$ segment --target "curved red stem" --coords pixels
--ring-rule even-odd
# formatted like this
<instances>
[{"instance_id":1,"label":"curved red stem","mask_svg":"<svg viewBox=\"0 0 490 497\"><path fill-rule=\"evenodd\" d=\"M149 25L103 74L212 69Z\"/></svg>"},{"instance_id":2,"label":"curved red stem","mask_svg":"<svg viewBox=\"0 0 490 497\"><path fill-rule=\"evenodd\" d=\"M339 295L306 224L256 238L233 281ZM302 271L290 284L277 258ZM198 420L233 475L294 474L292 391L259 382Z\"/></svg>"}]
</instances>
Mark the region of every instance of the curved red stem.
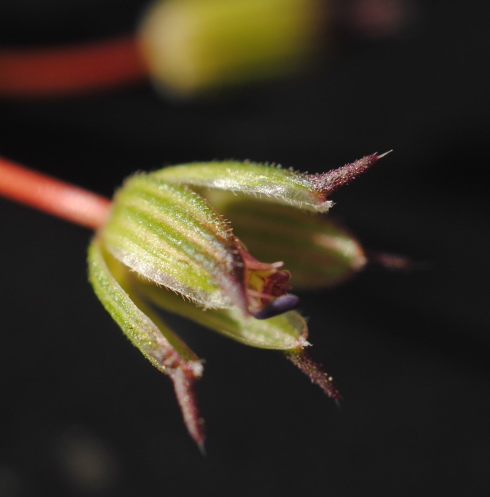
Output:
<instances>
[{"instance_id":1,"label":"curved red stem","mask_svg":"<svg viewBox=\"0 0 490 497\"><path fill-rule=\"evenodd\" d=\"M105 221L109 212L110 200L91 192L24 167L11 161L0 157L0 196L10 199L91 229L98 229Z\"/></svg>"},{"instance_id":2,"label":"curved red stem","mask_svg":"<svg viewBox=\"0 0 490 497\"><path fill-rule=\"evenodd\" d=\"M0 49L0 96L17 97L36 97L88 92L141 81L147 77L147 69L141 56L137 38L132 35L114 39L88 43L80 45L51 48L19 49Z\"/></svg>"}]
</instances>

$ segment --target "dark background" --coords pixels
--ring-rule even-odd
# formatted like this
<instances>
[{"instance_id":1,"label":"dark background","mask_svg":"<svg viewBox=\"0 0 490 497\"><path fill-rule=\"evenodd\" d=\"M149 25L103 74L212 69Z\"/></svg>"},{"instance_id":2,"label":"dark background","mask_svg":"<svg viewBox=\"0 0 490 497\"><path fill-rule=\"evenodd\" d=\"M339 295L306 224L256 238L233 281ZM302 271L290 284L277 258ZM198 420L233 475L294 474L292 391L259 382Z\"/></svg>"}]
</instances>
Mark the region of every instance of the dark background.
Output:
<instances>
[{"instance_id":1,"label":"dark background","mask_svg":"<svg viewBox=\"0 0 490 497\"><path fill-rule=\"evenodd\" d=\"M367 175L336 195L333 214L344 221L368 248L403 254L424 265L408 274L368 270L341 288L302 296L302 312L309 317L312 352L335 378L344 398L340 410L278 353L245 347L183 321L175 325L206 363L198 393L207 428L207 457L202 457L187 435L169 381L152 368L125 339L93 295L86 278L85 250L91 235L86 230L0 199L0 299L2 339L0 349L0 493L1 497L48 496L256 496L486 496L490 494L490 376L488 192L487 188L489 112L489 4L483 0L464 2L431 0L419 4L417 19L403 35L380 41L345 40L304 74L200 101L182 102L161 98L146 84L83 97L24 102L0 101L0 154L109 196L129 173L187 161L233 158L276 162L308 172L328 170L375 151L395 150ZM12 45L75 42L131 31L145 2L105 0L8 0L0 4L0 42Z\"/></svg>"}]
</instances>

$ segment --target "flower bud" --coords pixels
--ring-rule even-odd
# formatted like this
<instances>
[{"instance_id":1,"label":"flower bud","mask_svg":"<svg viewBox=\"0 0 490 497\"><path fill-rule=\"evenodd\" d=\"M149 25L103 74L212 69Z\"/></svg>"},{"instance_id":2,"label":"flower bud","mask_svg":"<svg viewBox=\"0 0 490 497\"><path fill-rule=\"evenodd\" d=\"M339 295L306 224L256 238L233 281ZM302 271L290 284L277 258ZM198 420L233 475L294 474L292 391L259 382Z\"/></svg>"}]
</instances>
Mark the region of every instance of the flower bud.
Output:
<instances>
[{"instance_id":1,"label":"flower bud","mask_svg":"<svg viewBox=\"0 0 490 497\"><path fill-rule=\"evenodd\" d=\"M365 262L362 249L346 230L323 218L314 218L314 212L326 212L332 204L327 195L368 169L380 157L373 155L322 175L310 175L260 164L233 162L194 164L171 167L148 174L137 174L127 180L115 196L107 222L99 231L89 250L89 278L99 299L126 335L151 363L171 378L189 433L202 449L204 433L194 394L194 383L202 375L202 366L197 357L167 326L154 311L151 304L181 315L244 344L256 347L280 350L331 397L338 400L339 395L330 378L303 350L307 344L308 330L304 319L294 310L299 300L289 293L292 268L300 285L311 288L336 284L360 268ZM231 228L236 221L237 232ZM221 213L231 220L231 225Z\"/></svg>"},{"instance_id":2,"label":"flower bud","mask_svg":"<svg viewBox=\"0 0 490 497\"><path fill-rule=\"evenodd\" d=\"M141 48L149 68L155 80L168 90L181 95L187 95L233 84L248 82L288 73L303 65L312 53L320 31L325 23L324 17L329 3L322 0L161 0L151 7L144 18L140 30Z\"/></svg>"}]
</instances>

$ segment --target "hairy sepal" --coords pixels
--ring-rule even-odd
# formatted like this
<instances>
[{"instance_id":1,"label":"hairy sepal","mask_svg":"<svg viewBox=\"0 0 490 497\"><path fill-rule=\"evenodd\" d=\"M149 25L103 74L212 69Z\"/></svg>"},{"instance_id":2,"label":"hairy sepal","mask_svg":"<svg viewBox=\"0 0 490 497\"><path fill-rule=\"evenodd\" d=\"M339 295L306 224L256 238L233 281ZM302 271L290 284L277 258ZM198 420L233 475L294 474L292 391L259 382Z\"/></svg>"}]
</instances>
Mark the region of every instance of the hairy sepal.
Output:
<instances>
[{"instance_id":1,"label":"hairy sepal","mask_svg":"<svg viewBox=\"0 0 490 497\"><path fill-rule=\"evenodd\" d=\"M187 429L198 446L202 448L204 441L203 423L200 417L194 392L195 381L201 377L203 368L199 359L132 290L128 270L104 251L99 239L95 238L90 245L88 253L89 279L98 298L125 335L156 368L171 378Z\"/></svg>"},{"instance_id":2,"label":"hairy sepal","mask_svg":"<svg viewBox=\"0 0 490 497\"><path fill-rule=\"evenodd\" d=\"M316 184L310 180L308 175L288 169L283 169L279 166L274 166L251 162L226 161L216 162L196 163L170 167L151 173L156 177L170 183L200 188L210 188L258 196L274 202L288 204L305 209L318 212L327 212L333 203L326 199L324 192L316 188Z\"/></svg>"},{"instance_id":3,"label":"hairy sepal","mask_svg":"<svg viewBox=\"0 0 490 497\"><path fill-rule=\"evenodd\" d=\"M130 290L127 271L123 266L118 266L105 251L102 247L100 239L96 237L92 242L88 250L89 280L97 296L105 308L127 337L156 368L165 373L177 368L184 363L192 363L196 371L196 377L201 376L202 366L197 357L162 321L154 316L150 320L148 308L144 313L145 304Z\"/></svg>"},{"instance_id":4,"label":"hairy sepal","mask_svg":"<svg viewBox=\"0 0 490 497\"><path fill-rule=\"evenodd\" d=\"M237 306L242 312L247 313L247 302L243 281L243 263L236 240L228 223L202 197L184 187L169 184L153 174L138 174L127 180L115 196L109 220L101 232L105 246L114 257L143 277L167 288L207 308L222 308Z\"/></svg>"},{"instance_id":5,"label":"hairy sepal","mask_svg":"<svg viewBox=\"0 0 490 497\"><path fill-rule=\"evenodd\" d=\"M204 310L183 299L178 295L139 279L134 285L142 295L164 310L171 312L192 320L208 328L243 344L259 348L285 350L301 348L308 345L307 339L308 331L307 325L304 319L298 312L292 311L267 319L256 319L252 316L246 316L236 308L222 309L212 309ZM131 275L132 278L137 279L137 275Z\"/></svg>"},{"instance_id":6,"label":"hairy sepal","mask_svg":"<svg viewBox=\"0 0 490 497\"><path fill-rule=\"evenodd\" d=\"M378 160L386 155L371 154L353 162L327 172L319 174L309 174L296 172L291 169L283 169L279 166L269 165L246 161L244 162L232 161L197 163L168 167L152 174L171 183L199 188L216 189L259 196L277 203L283 203L315 212L327 212L333 204L328 197L337 190L348 184L369 170Z\"/></svg>"},{"instance_id":7,"label":"hairy sepal","mask_svg":"<svg viewBox=\"0 0 490 497\"><path fill-rule=\"evenodd\" d=\"M364 251L355 237L338 222L325 215L314 215L310 212L301 210L288 206L262 202L220 191L215 193L212 200L222 213L232 224L236 235L259 260L271 260L275 258L282 261L291 273L291 283L295 289L310 289L331 287L345 281L363 268L367 261Z\"/></svg>"}]
</instances>

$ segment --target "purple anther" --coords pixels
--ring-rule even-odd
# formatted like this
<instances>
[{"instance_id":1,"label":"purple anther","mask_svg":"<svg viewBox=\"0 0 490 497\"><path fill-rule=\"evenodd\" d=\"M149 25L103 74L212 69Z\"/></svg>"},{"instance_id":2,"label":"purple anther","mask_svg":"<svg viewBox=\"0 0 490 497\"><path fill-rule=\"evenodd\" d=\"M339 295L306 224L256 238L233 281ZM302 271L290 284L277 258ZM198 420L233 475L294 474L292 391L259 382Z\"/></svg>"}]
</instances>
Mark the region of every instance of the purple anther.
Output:
<instances>
[{"instance_id":1,"label":"purple anther","mask_svg":"<svg viewBox=\"0 0 490 497\"><path fill-rule=\"evenodd\" d=\"M300 299L296 296L292 294L286 294L279 297L269 304L258 311L251 314L257 319L266 319L282 314L286 312L294 309L298 306Z\"/></svg>"}]
</instances>

